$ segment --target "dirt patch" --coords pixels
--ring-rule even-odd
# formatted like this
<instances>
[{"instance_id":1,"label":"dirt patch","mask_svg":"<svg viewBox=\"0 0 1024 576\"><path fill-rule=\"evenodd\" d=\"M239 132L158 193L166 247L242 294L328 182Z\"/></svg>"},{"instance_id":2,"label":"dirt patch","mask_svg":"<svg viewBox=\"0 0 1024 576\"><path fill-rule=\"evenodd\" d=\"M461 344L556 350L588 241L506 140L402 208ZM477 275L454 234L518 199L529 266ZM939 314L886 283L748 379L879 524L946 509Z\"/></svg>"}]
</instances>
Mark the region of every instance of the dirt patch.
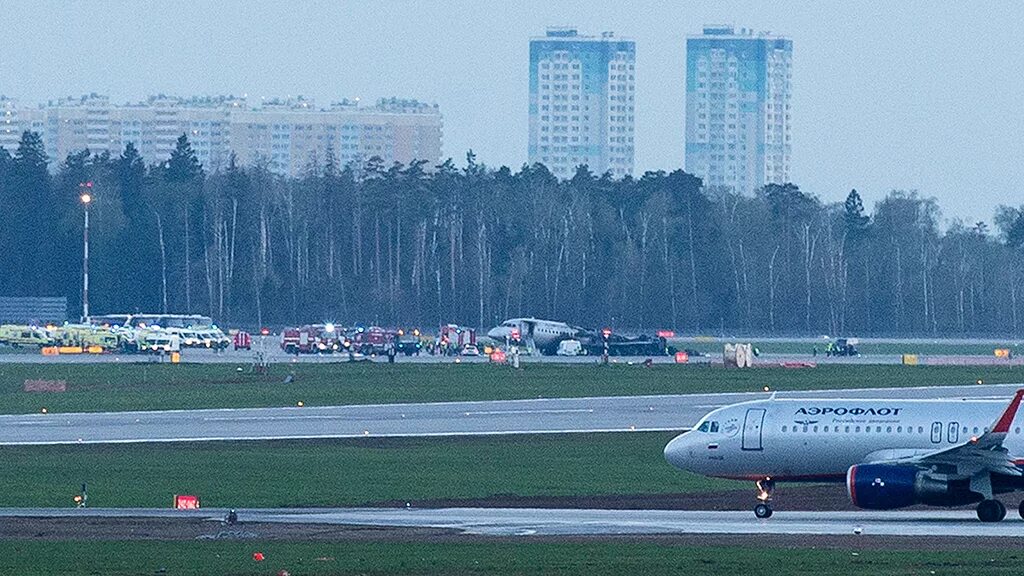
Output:
<instances>
[{"instance_id":1,"label":"dirt patch","mask_svg":"<svg viewBox=\"0 0 1024 576\"><path fill-rule=\"evenodd\" d=\"M19 518L4 518L0 525L0 540L44 540L53 541L76 540L196 540L204 541L221 540L322 540L327 541L418 540L458 534L457 531L426 528L399 528L335 525L272 523L240 523L229 525L218 521L189 518Z\"/></svg>"}]
</instances>

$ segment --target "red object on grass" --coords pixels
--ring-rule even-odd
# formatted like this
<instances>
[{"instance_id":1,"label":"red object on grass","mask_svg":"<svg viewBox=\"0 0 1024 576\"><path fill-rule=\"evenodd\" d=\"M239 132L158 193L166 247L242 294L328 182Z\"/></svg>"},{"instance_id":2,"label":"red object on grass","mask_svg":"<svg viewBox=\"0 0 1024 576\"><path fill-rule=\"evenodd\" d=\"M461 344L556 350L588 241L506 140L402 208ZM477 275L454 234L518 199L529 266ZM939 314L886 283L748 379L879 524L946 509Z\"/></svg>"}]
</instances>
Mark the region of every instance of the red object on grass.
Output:
<instances>
[{"instance_id":1,"label":"red object on grass","mask_svg":"<svg viewBox=\"0 0 1024 576\"><path fill-rule=\"evenodd\" d=\"M254 561L258 562L262 562L264 559L264 554L261 552L254 552L252 556Z\"/></svg>"},{"instance_id":2,"label":"red object on grass","mask_svg":"<svg viewBox=\"0 0 1024 576\"><path fill-rule=\"evenodd\" d=\"M196 509L200 508L200 502L198 497L193 495L174 495L174 507L177 509Z\"/></svg>"}]
</instances>

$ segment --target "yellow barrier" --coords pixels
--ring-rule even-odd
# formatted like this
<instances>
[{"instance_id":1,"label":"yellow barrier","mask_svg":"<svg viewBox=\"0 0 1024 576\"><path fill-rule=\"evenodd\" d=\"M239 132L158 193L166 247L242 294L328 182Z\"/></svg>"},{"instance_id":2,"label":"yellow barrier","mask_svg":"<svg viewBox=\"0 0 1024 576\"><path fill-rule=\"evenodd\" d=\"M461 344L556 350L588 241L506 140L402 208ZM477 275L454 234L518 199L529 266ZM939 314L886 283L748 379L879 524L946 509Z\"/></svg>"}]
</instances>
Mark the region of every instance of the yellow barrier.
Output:
<instances>
[{"instance_id":1,"label":"yellow barrier","mask_svg":"<svg viewBox=\"0 0 1024 576\"><path fill-rule=\"evenodd\" d=\"M45 347L41 348L42 355L47 356L55 356L59 355L59 349L54 346Z\"/></svg>"},{"instance_id":2,"label":"yellow barrier","mask_svg":"<svg viewBox=\"0 0 1024 576\"><path fill-rule=\"evenodd\" d=\"M90 354L101 354L104 352L104 348L100 346L96 345L91 345L86 348L86 352Z\"/></svg>"},{"instance_id":3,"label":"yellow barrier","mask_svg":"<svg viewBox=\"0 0 1024 576\"><path fill-rule=\"evenodd\" d=\"M180 352L171 352L170 361L175 364L180 362Z\"/></svg>"},{"instance_id":4,"label":"yellow barrier","mask_svg":"<svg viewBox=\"0 0 1024 576\"><path fill-rule=\"evenodd\" d=\"M902 365L914 366L918 365L918 354L903 354L902 357Z\"/></svg>"},{"instance_id":5,"label":"yellow barrier","mask_svg":"<svg viewBox=\"0 0 1024 576\"><path fill-rule=\"evenodd\" d=\"M79 354L83 353L83 348L78 346L59 346L58 349L59 354Z\"/></svg>"}]
</instances>

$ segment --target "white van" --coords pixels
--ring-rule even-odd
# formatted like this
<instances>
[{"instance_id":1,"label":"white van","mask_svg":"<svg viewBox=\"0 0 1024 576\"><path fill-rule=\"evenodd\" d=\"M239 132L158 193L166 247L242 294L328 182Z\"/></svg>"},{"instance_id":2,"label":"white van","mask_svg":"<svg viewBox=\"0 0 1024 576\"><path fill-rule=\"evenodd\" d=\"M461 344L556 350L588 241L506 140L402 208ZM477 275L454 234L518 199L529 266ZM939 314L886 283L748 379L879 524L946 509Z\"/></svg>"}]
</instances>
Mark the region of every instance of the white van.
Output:
<instances>
[{"instance_id":1,"label":"white van","mask_svg":"<svg viewBox=\"0 0 1024 576\"><path fill-rule=\"evenodd\" d=\"M562 340L559 344L556 354L560 356L574 356L583 355L585 352L581 343L579 340L571 339Z\"/></svg>"}]
</instances>

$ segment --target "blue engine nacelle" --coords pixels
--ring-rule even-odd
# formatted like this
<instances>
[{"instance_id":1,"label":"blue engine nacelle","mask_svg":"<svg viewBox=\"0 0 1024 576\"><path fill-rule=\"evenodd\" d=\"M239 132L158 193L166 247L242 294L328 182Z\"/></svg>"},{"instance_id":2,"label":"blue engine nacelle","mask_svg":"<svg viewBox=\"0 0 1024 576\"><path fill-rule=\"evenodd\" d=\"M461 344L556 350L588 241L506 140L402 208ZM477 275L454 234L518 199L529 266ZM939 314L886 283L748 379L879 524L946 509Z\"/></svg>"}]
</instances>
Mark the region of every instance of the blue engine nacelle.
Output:
<instances>
[{"instance_id":1,"label":"blue engine nacelle","mask_svg":"<svg viewBox=\"0 0 1024 576\"><path fill-rule=\"evenodd\" d=\"M909 465L865 464L852 466L847 473L847 489L852 503L859 508L878 510L896 509L920 503L936 506L958 506L982 500L981 494L970 492L967 479L951 481L940 478L935 478L925 471Z\"/></svg>"},{"instance_id":2,"label":"blue engine nacelle","mask_svg":"<svg viewBox=\"0 0 1024 576\"><path fill-rule=\"evenodd\" d=\"M849 496L854 506L867 509L884 510L900 508L912 505L918 502L915 486L919 470L915 467L909 466L877 465L867 464L851 466L847 474L847 487Z\"/></svg>"}]
</instances>

